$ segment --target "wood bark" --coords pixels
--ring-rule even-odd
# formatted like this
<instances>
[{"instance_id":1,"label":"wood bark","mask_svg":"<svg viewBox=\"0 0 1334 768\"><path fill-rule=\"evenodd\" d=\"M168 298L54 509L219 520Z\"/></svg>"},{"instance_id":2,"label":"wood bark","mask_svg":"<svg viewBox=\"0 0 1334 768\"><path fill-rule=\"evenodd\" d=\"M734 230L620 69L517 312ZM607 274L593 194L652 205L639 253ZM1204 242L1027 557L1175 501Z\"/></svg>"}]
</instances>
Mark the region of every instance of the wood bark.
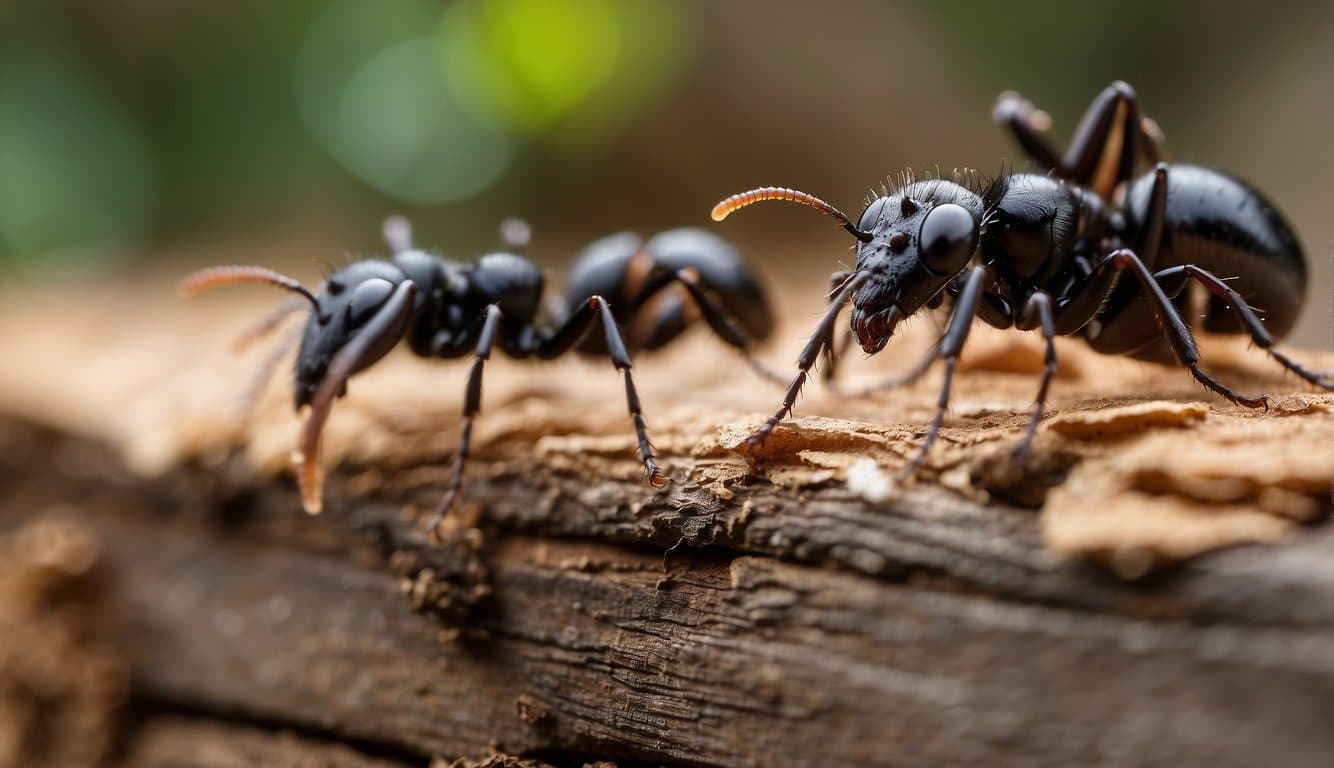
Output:
<instances>
[{"instance_id":1,"label":"wood bark","mask_svg":"<svg viewBox=\"0 0 1334 768\"><path fill-rule=\"evenodd\" d=\"M662 494L646 490L638 474L610 371L570 367L573 392L516 367L496 367L464 506L435 543L419 524L444 487L461 375L400 360L358 382L330 428L326 514L304 518L283 465L292 430L273 427L283 405L271 401L242 433L207 415L227 390L201 374L151 365L174 343L160 330L146 348L117 362L129 383L59 381L42 373L51 345L19 351L25 378L0 386L0 525L14 537L34 520L65 520L98 543L106 591L94 598L117 612L94 634L123 657L132 687L121 712L120 761L148 766L183 759L219 766L305 754L317 764L390 765L469 760L482 764L863 765L1328 765L1334 752L1334 531L1308 512L1325 513L1319 452L1262 476L1254 463L1236 468L1225 512L1243 533L1187 549L1164 545L1132 581L1113 556L1058 554L1046 534L1052 496L1095 467L1126 482L1107 492L1165 499L1195 514L1202 503L1188 482L1217 466L1147 475L1132 455L1162 436L1221 450L1242 433L1304 446L1329 434L1334 399L1286 387L1269 422L1208 403L1157 368L1128 411L1114 377L1068 374L1052 428L1042 433L1034 463L1018 474L996 464L1024 418L1021 378L1003 371L1023 350L977 355L941 452L919 483L878 498L846 479L863 457L893 466L920 435L920 423L872 420L890 404L915 417L929 411L930 386L866 404L819 400L783 431L754 468L730 450L772 392L741 395L744 410L720 402L752 384L700 385L698 372L673 396L664 388L671 362L638 368L673 484ZM1278 508L1299 513L1278 532L1240 524L1281 519ZM1241 366L1237 376L1274 387L1276 382ZM143 408L130 408L136 388L155 393ZM438 378L445 393L422 392L421 382Z\"/></svg>"}]
</instances>

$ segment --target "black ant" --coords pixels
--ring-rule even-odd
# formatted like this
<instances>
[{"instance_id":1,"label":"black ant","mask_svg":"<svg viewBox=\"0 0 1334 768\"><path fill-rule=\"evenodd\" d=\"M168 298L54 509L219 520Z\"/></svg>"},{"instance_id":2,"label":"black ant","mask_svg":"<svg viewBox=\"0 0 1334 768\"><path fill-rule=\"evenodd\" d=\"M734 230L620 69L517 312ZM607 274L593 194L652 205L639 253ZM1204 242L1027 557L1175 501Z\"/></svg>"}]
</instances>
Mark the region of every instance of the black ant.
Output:
<instances>
[{"instance_id":1,"label":"black ant","mask_svg":"<svg viewBox=\"0 0 1334 768\"><path fill-rule=\"evenodd\" d=\"M947 409L956 362L975 317L999 329L1040 330L1045 341L1045 366L1027 429L1014 451L1021 461L1030 447L1056 366L1055 335L1078 335L1099 352L1185 366L1203 386L1244 407L1269 407L1268 397L1238 394L1200 369L1196 343L1181 313L1188 305L1187 282L1194 279L1210 293L1202 327L1217 333L1245 333L1285 368L1321 388L1334 389L1334 374L1308 371L1272 346L1294 326L1305 295L1307 270L1300 244L1280 211L1247 183L1208 168L1159 162L1161 133L1142 115L1133 89L1120 81L1106 88L1088 108L1063 159L1040 134L1042 115L1015 93L1002 94L995 115L1045 173L1013 173L984 184L972 179L910 181L870 201L857 222L813 195L785 188L763 187L729 197L713 208L712 219L720 222L734 210L768 199L808 205L836 219L857 240L855 268L834 274L830 305L801 354L781 407L746 441L749 451L757 450L792 408L820 352L833 356L832 335L844 303L851 301L850 329L867 355L881 351L901 320L951 299L953 311L945 333L926 358L907 375L867 390L910 383L941 358L946 369L934 417L917 454L905 465L901 479L915 473L937 437ZM1141 154L1156 166L1134 179ZM1249 301L1268 310L1262 323Z\"/></svg>"},{"instance_id":2,"label":"black ant","mask_svg":"<svg viewBox=\"0 0 1334 768\"><path fill-rule=\"evenodd\" d=\"M629 232L605 238L584 249L573 266L563 307L543 308L544 274L521 253L528 240L527 225L511 218L501 227L507 249L483 255L473 263L458 263L413 247L408 222L395 216L385 223L385 236L394 254L390 259L353 261L330 275L316 294L280 273L258 266L221 266L201 270L184 278L179 287L184 296L229 283L266 283L294 292L299 306L311 306L295 367L295 407L310 407L295 456L304 509L313 514L322 508L322 480L317 457L320 437L334 400L345 393L349 378L373 365L405 338L415 355L453 359L471 354L474 359L465 394L459 444L448 488L429 525L433 532L457 498L469 454L472 423L481 406L483 367L495 347L514 358L552 359L572 350L608 356L625 381L626 398L647 480L655 488L669 481L657 464L631 372L631 350L653 350L673 340L699 316L726 342L740 351L757 370L766 371L750 354L752 340L766 337L774 325L765 294L732 247L714 234L695 229L670 230L643 242ZM293 307L287 301L240 339L244 344L273 328ZM602 326L602 335L586 334L596 322Z\"/></svg>"}]
</instances>

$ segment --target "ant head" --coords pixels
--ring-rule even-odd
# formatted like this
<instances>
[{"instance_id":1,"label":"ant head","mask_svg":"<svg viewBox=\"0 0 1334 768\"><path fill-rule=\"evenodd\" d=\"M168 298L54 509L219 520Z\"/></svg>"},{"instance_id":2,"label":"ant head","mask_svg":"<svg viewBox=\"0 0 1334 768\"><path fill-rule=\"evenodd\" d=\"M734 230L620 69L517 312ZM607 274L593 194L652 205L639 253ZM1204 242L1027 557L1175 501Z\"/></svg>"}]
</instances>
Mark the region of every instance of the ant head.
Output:
<instances>
[{"instance_id":1,"label":"ant head","mask_svg":"<svg viewBox=\"0 0 1334 768\"><path fill-rule=\"evenodd\" d=\"M884 347L898 323L916 313L966 267L977 246L982 212L982 199L966 188L953 182L932 180L913 183L892 194L874 199L863 212L857 228L872 237L857 244L856 273L867 275L852 296L851 324L865 353L875 353Z\"/></svg>"},{"instance_id":2,"label":"ant head","mask_svg":"<svg viewBox=\"0 0 1334 768\"><path fill-rule=\"evenodd\" d=\"M871 355L884 347L898 323L918 311L965 267L977 245L983 209L982 199L966 187L949 181L934 180L913 183L893 193L871 201L856 225L839 209L811 195L787 188L766 187L735 195L719 203L713 210L714 221L720 221L733 211L762 200L782 200L810 206L837 220L857 240L855 269L849 279L858 281L852 296L851 326L865 352Z\"/></svg>"},{"instance_id":3,"label":"ant head","mask_svg":"<svg viewBox=\"0 0 1334 768\"><path fill-rule=\"evenodd\" d=\"M304 425L300 446L296 454L303 505L308 512L315 513L321 509L321 480L317 456L322 428L329 415L335 398L344 393L349 377L380 360L407 331L416 306L417 286L397 267L387 262L361 261L342 268L327 280L318 297L293 279L263 267L245 266L212 267L189 275L179 283L179 292L186 297L221 285L264 282L301 295L313 305L297 359L295 394L296 407L311 406Z\"/></svg>"},{"instance_id":4,"label":"ant head","mask_svg":"<svg viewBox=\"0 0 1334 768\"><path fill-rule=\"evenodd\" d=\"M392 323L381 322L367 330L405 281L402 270L390 262L369 260L351 263L334 273L324 284L316 298L316 310L310 313L297 358L295 376L295 404L298 409L311 403L328 374L335 357L355 339L359 339L356 363L339 384L337 394L341 395L346 386L346 377L365 369L377 362L394 347L406 331L410 312L401 308L392 310L399 315Z\"/></svg>"}]
</instances>

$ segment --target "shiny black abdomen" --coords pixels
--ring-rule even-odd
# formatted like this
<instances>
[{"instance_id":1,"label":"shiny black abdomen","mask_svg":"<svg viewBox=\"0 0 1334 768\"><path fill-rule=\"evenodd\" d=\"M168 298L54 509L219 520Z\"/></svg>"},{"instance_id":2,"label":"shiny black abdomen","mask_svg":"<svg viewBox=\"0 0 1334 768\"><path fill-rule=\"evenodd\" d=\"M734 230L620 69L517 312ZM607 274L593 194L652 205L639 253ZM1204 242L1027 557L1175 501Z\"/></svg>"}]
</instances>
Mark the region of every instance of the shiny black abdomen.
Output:
<instances>
[{"instance_id":1,"label":"shiny black abdomen","mask_svg":"<svg viewBox=\"0 0 1334 768\"><path fill-rule=\"evenodd\" d=\"M1176 164L1169 166L1166 214L1163 241L1153 262L1146 265L1153 271L1193 263L1225 280L1260 314L1270 335L1280 339L1291 330L1300 313L1306 292L1307 270L1301 246L1287 220L1262 194L1242 181L1210 169ZM1100 351L1155 360L1171 360L1171 354L1138 282L1126 273L1096 321L1088 326L1089 341ZM1126 242L1142 256L1145 252L1141 229L1146 217L1154 176L1151 172L1132 182L1125 198ZM1184 291L1174 302L1191 325L1213 333L1236 334L1244 331L1221 300L1210 295L1204 319L1193 318L1188 310L1190 291Z\"/></svg>"}]
</instances>

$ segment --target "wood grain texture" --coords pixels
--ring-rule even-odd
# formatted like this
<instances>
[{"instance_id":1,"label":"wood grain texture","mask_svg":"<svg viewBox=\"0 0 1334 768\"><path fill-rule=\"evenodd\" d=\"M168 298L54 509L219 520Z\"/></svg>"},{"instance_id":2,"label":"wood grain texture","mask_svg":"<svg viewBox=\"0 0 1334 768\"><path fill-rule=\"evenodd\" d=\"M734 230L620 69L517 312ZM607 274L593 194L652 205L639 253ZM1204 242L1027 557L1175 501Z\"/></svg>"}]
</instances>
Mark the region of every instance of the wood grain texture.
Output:
<instances>
[{"instance_id":1,"label":"wood grain texture","mask_svg":"<svg viewBox=\"0 0 1334 768\"><path fill-rule=\"evenodd\" d=\"M105 532L131 595L128 651L141 683L157 699L197 703L302 725L340 737L447 755L473 754L495 745L507 752L592 754L624 759L718 765L1216 764L1325 765L1334 743L1327 710L1334 697L1334 649L1327 630L1150 621L1030 605L915 585L889 583L752 556L681 559L664 575L660 556L601 545L505 536L487 549L493 595L457 642L443 642L439 624L409 610L399 578L340 558L208 537L173 527L114 525Z\"/></svg>"}]
</instances>

